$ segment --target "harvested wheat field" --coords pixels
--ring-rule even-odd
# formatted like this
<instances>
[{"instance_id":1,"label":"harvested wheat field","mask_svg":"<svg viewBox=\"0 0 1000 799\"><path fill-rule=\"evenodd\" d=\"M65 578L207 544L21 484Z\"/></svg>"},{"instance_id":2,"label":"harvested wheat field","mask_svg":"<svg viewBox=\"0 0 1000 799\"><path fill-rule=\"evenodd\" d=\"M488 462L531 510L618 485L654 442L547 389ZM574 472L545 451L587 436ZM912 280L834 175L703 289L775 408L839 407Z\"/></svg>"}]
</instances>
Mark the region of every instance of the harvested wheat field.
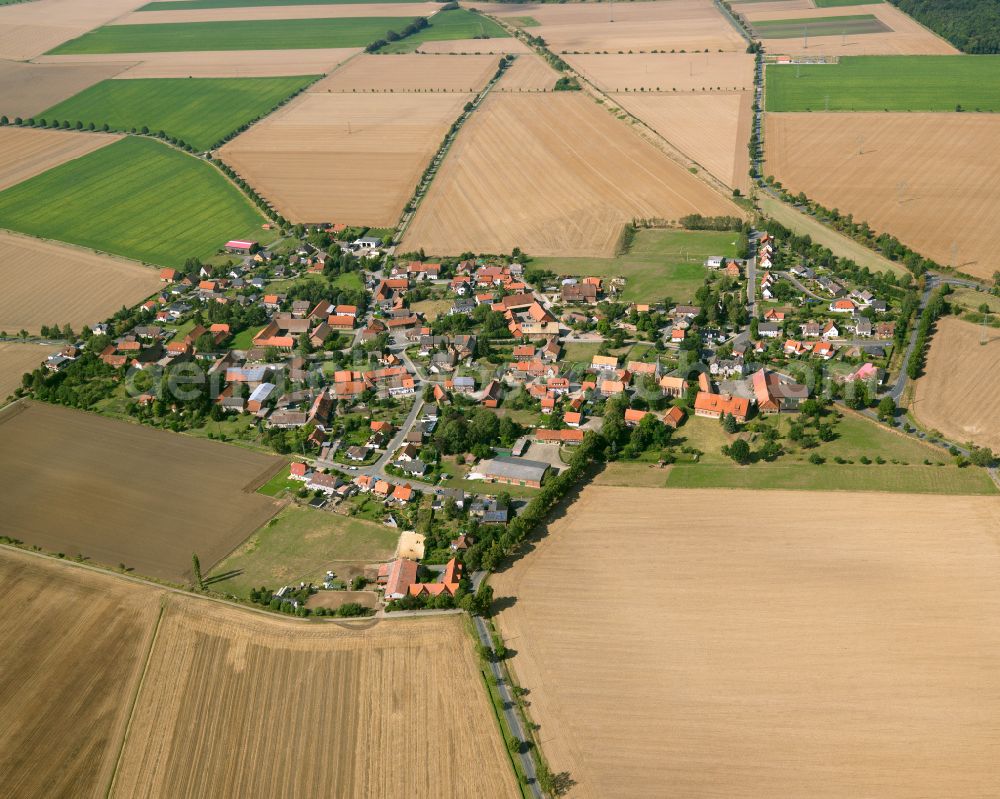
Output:
<instances>
[{"instance_id":1,"label":"harvested wheat field","mask_svg":"<svg viewBox=\"0 0 1000 799\"><path fill-rule=\"evenodd\" d=\"M471 96L457 93L419 94L307 93L223 147L219 153L289 220L303 223L332 221L381 227L394 227L422 174L450 126Z\"/></svg>"},{"instance_id":2,"label":"harvested wheat field","mask_svg":"<svg viewBox=\"0 0 1000 799\"><path fill-rule=\"evenodd\" d=\"M53 552L87 556L97 563L113 566L122 563L141 574L183 583L191 578L192 554L198 554L205 573L275 513L280 504L252 490L280 467L281 459L235 447L132 424L62 407L37 403L19 403L0 414L0 482L8 488L0 496L0 533Z\"/></svg>"},{"instance_id":3,"label":"harvested wheat field","mask_svg":"<svg viewBox=\"0 0 1000 799\"><path fill-rule=\"evenodd\" d=\"M216 52L198 51L85 55L54 55L39 57L38 62L47 65L117 63L124 71L114 76L119 79L146 78L178 78L277 77L327 73L360 51L360 47L298 50L257 50Z\"/></svg>"},{"instance_id":4,"label":"harvested wheat field","mask_svg":"<svg viewBox=\"0 0 1000 799\"><path fill-rule=\"evenodd\" d=\"M472 641L457 616L348 624L311 625L250 614L185 597L171 595L143 684L111 796L138 799L169 796L173 799L312 796L389 798L401 796L500 797L520 796L479 671Z\"/></svg>"},{"instance_id":5,"label":"harvested wheat field","mask_svg":"<svg viewBox=\"0 0 1000 799\"><path fill-rule=\"evenodd\" d=\"M926 257L985 279L996 271L996 254L1000 244L1000 229L995 222L1000 210L1000 153L994 145L1000 140L1000 116L993 114L901 113L783 113L766 115L766 170L794 194L802 191L813 200L869 223L873 229L889 232Z\"/></svg>"},{"instance_id":6,"label":"harvested wheat field","mask_svg":"<svg viewBox=\"0 0 1000 799\"><path fill-rule=\"evenodd\" d=\"M772 797L915 799L928 796L985 797L995 793L1000 755L1000 589L1000 499L873 494L832 495L802 492L610 488L589 486L530 554L492 581L498 597L515 597L498 618L519 683L530 692L531 712L552 770L577 781L570 797L662 797L754 799Z\"/></svg>"},{"instance_id":7,"label":"harvested wheat field","mask_svg":"<svg viewBox=\"0 0 1000 799\"><path fill-rule=\"evenodd\" d=\"M58 352L58 348L30 343L21 343L13 341L0 341L0 405L21 383L22 377L25 373L35 370L51 354Z\"/></svg>"},{"instance_id":8,"label":"harvested wheat field","mask_svg":"<svg viewBox=\"0 0 1000 799\"><path fill-rule=\"evenodd\" d=\"M612 55L598 54L568 55L564 58L573 68L604 92L644 91L685 92L748 90L753 88L753 56L743 53L658 53L656 54Z\"/></svg>"},{"instance_id":9,"label":"harvested wheat field","mask_svg":"<svg viewBox=\"0 0 1000 799\"><path fill-rule=\"evenodd\" d=\"M415 54L375 55L362 54L358 56L330 75L310 87L308 91L316 93L333 92L398 92L417 91L474 93L480 91L496 71L500 56L482 55L454 56Z\"/></svg>"},{"instance_id":10,"label":"harvested wheat field","mask_svg":"<svg viewBox=\"0 0 1000 799\"><path fill-rule=\"evenodd\" d=\"M42 325L69 324L76 330L106 319L123 306L131 307L157 291L161 284L155 271L136 262L68 246L0 231L0 320L0 331L15 333L23 329L36 334Z\"/></svg>"},{"instance_id":11,"label":"harvested wheat field","mask_svg":"<svg viewBox=\"0 0 1000 799\"><path fill-rule=\"evenodd\" d=\"M889 31L885 32L842 35L842 31L829 28L828 35L819 35L818 31L811 31L807 41L800 35L788 38L761 38L767 52L794 55L920 55L954 54L958 52L952 45L887 2L878 4L815 8L794 12L768 4L766 9L751 3L740 6L736 9L752 23L773 20L800 19L804 20L842 16L872 15Z\"/></svg>"},{"instance_id":12,"label":"harvested wheat field","mask_svg":"<svg viewBox=\"0 0 1000 799\"><path fill-rule=\"evenodd\" d=\"M144 4L146 0L34 0L30 2L13 4L0 7L0 59L26 60L42 54L71 39L75 38L116 18Z\"/></svg>"},{"instance_id":13,"label":"harvested wheat field","mask_svg":"<svg viewBox=\"0 0 1000 799\"><path fill-rule=\"evenodd\" d=\"M987 329L987 344L981 345L982 327L951 317L945 317L937 322L937 329L932 338L924 376L917 381L911 410L923 425L939 431L948 439L962 443L968 441L1000 452L1000 330Z\"/></svg>"},{"instance_id":14,"label":"harvested wheat field","mask_svg":"<svg viewBox=\"0 0 1000 799\"><path fill-rule=\"evenodd\" d=\"M6 189L68 161L73 160L117 141L123 137L112 134L87 133L67 130L34 129L3 126L0 130L0 190Z\"/></svg>"},{"instance_id":15,"label":"harvested wheat field","mask_svg":"<svg viewBox=\"0 0 1000 799\"><path fill-rule=\"evenodd\" d=\"M500 18L529 16L540 24L526 29L533 35L541 36L554 52L613 52L635 50L656 50L663 51L704 49L743 52L747 44L709 0L661 0L652 2L620 3L515 4L496 9L495 4L489 13Z\"/></svg>"},{"instance_id":16,"label":"harvested wheat field","mask_svg":"<svg viewBox=\"0 0 1000 799\"><path fill-rule=\"evenodd\" d=\"M0 550L0 580L11 609L0 621L0 704L4 709L0 730L0 794L6 797L104 797L113 773L133 697L143 668L159 612L159 590L9 549Z\"/></svg>"},{"instance_id":17,"label":"harvested wheat field","mask_svg":"<svg viewBox=\"0 0 1000 799\"><path fill-rule=\"evenodd\" d=\"M519 55L495 86L493 91L506 92L539 91L552 91L556 82L561 76L542 58L534 54Z\"/></svg>"},{"instance_id":18,"label":"harvested wheat field","mask_svg":"<svg viewBox=\"0 0 1000 799\"><path fill-rule=\"evenodd\" d=\"M489 97L464 126L405 235L401 248L443 255L470 251L500 253L519 247L533 255L611 256L624 224L634 218L675 219L695 211L708 215L741 214L738 208L667 157L586 96L571 92L546 94L499 94Z\"/></svg>"},{"instance_id":19,"label":"harvested wheat field","mask_svg":"<svg viewBox=\"0 0 1000 799\"><path fill-rule=\"evenodd\" d=\"M434 2L380 3L365 3L303 4L226 6L215 8L196 8L138 11L115 20L115 25L190 23L215 22L221 21L307 19L389 17L411 18L432 16L440 10L442 4Z\"/></svg>"},{"instance_id":20,"label":"harvested wheat field","mask_svg":"<svg viewBox=\"0 0 1000 799\"><path fill-rule=\"evenodd\" d=\"M487 54L530 53L531 49L523 42L513 37L504 38L472 39L429 41L423 42L416 46L416 53L435 54Z\"/></svg>"},{"instance_id":21,"label":"harvested wheat field","mask_svg":"<svg viewBox=\"0 0 1000 799\"><path fill-rule=\"evenodd\" d=\"M19 116L26 119L78 93L100 81L114 76L128 68L129 64L118 64L95 61L89 63L61 64L39 64L8 61L0 61L0 113L12 120Z\"/></svg>"},{"instance_id":22,"label":"harvested wheat field","mask_svg":"<svg viewBox=\"0 0 1000 799\"><path fill-rule=\"evenodd\" d=\"M634 93L613 95L612 100L648 125L687 156L700 165L729 187L749 191L749 141L753 114L751 92L736 93L690 94L666 94Z\"/></svg>"}]
</instances>

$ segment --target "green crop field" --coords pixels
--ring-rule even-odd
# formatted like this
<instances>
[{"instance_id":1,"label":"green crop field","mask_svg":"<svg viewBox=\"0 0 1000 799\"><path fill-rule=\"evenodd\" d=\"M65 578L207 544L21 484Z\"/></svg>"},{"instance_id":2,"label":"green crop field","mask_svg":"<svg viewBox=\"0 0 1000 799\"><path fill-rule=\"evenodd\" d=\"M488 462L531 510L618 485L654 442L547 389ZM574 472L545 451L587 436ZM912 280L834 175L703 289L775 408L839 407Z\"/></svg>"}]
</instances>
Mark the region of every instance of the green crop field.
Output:
<instances>
[{"instance_id":1,"label":"green crop field","mask_svg":"<svg viewBox=\"0 0 1000 799\"><path fill-rule=\"evenodd\" d=\"M481 38L509 38L509 34L500 25L484 16L465 9L455 9L441 12L429 18L428 26L409 37L390 43L382 48L379 52L388 53L412 52L419 44L430 41L438 41ZM405 27L406 20L392 27L395 31Z\"/></svg>"},{"instance_id":2,"label":"green crop field","mask_svg":"<svg viewBox=\"0 0 1000 799\"><path fill-rule=\"evenodd\" d=\"M141 11L188 10L198 9L291 6L318 5L363 4L382 3L386 0L161 0L155 2L151 2L136 10ZM419 3L425 0L391 0L395 3Z\"/></svg>"},{"instance_id":3,"label":"green crop field","mask_svg":"<svg viewBox=\"0 0 1000 799\"><path fill-rule=\"evenodd\" d=\"M533 259L531 267L552 271L558 275L590 276L610 278L625 277L626 285L621 299L631 302L657 302L669 297L673 302L684 302L691 299L708 274L703 262L711 255L735 257L738 234L732 232L669 230L638 230L628 254L613 258L548 257Z\"/></svg>"},{"instance_id":4,"label":"green crop field","mask_svg":"<svg viewBox=\"0 0 1000 799\"><path fill-rule=\"evenodd\" d=\"M845 7L849 6L881 4L885 0L814 0L815 5L820 8ZM167 5L166 2L161 5Z\"/></svg>"},{"instance_id":5,"label":"green crop field","mask_svg":"<svg viewBox=\"0 0 1000 799\"><path fill-rule=\"evenodd\" d=\"M147 52L251 50L258 49L302 49L362 47L380 38L389 30L403 27L413 20L405 17L359 17L353 18L265 20L242 20L219 22L114 25L100 28L69 41L52 50L50 54L85 54Z\"/></svg>"},{"instance_id":6,"label":"green crop field","mask_svg":"<svg viewBox=\"0 0 1000 799\"><path fill-rule=\"evenodd\" d=\"M917 111L955 111L959 105L965 110L1000 111L1000 56L987 55L979 56L958 55L954 56L858 56L841 58L839 64L821 65L768 65L766 73L767 87L766 107L768 111Z\"/></svg>"},{"instance_id":7,"label":"green crop field","mask_svg":"<svg viewBox=\"0 0 1000 799\"><path fill-rule=\"evenodd\" d=\"M266 78L105 80L41 113L42 118L95 124L99 128L105 124L117 131L141 130L145 126L154 132L161 130L201 150L207 150L244 125L267 113L282 101L313 81L315 76Z\"/></svg>"},{"instance_id":8,"label":"green crop field","mask_svg":"<svg viewBox=\"0 0 1000 799\"><path fill-rule=\"evenodd\" d=\"M236 188L208 164L151 139L129 137L87 155L54 168L0 193L0 227L48 239L63 241L163 266L180 267L188 257L207 258L229 239L261 239L263 217Z\"/></svg>"},{"instance_id":9,"label":"green crop field","mask_svg":"<svg viewBox=\"0 0 1000 799\"><path fill-rule=\"evenodd\" d=\"M768 39L797 38L806 35L812 37L850 35L891 32L890 28L873 15L853 15L775 20L759 20L751 23L755 33L759 38Z\"/></svg>"}]
</instances>

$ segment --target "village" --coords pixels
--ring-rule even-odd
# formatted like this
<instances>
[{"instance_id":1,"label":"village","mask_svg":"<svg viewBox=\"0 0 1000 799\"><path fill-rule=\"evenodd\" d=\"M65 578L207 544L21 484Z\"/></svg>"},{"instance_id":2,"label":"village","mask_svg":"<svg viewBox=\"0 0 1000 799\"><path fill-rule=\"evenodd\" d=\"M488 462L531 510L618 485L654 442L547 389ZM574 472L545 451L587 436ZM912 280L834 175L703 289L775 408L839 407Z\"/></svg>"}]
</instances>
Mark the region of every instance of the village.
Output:
<instances>
[{"instance_id":1,"label":"village","mask_svg":"<svg viewBox=\"0 0 1000 799\"><path fill-rule=\"evenodd\" d=\"M701 449L680 445L688 418L715 420L729 433L766 434L759 458L776 458L775 434L749 423L798 411L812 397L846 401L859 409L874 405L889 376L902 373L898 348L904 286L886 286L881 275L869 282L836 273L831 262L804 256L768 232L745 230L753 254L746 258L709 257L703 262L704 283L690 304L620 302L625 278L565 276L533 268L529 258L471 257L438 261L387 254L381 238L334 226L302 226L289 238L263 249L254 241L232 240L213 262L160 272L162 291L140 306L86 332L83 339L49 358L45 371L69 377L79 368L111 375L97 410L176 430L285 454L290 461L268 490L316 512L334 512L398 528L406 539L395 559L375 565L354 587L376 586L388 610L454 607L475 589L475 575L494 566L495 539L550 477L563 471L589 431L624 428L622 459L642 459L662 468L679 459L699 460ZM294 613L314 591L347 585L330 572L307 583L271 587L256 600ZM725 453L742 465L755 459L747 446Z\"/></svg>"}]
</instances>

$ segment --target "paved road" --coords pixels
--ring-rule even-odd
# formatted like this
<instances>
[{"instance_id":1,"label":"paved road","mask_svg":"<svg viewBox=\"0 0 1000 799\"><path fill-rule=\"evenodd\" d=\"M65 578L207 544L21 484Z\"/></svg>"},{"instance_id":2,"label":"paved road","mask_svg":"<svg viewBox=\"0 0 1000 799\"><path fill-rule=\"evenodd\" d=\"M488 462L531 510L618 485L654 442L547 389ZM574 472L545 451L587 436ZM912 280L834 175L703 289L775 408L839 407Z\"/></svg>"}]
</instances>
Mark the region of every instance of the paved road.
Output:
<instances>
[{"instance_id":1,"label":"paved road","mask_svg":"<svg viewBox=\"0 0 1000 799\"><path fill-rule=\"evenodd\" d=\"M496 682L497 688L503 704L502 709L506 723L512 734L522 741L530 740L523 728L516 709L516 705L500 664L493 658L489 663L491 672ZM543 795L538 784L534 761L529 751L522 751L516 755L520 760L523 772L528 778L528 788L535 797L542 799ZM494 652L493 642L487 624L482 617L472 617L480 641L489 651Z\"/></svg>"}]
</instances>

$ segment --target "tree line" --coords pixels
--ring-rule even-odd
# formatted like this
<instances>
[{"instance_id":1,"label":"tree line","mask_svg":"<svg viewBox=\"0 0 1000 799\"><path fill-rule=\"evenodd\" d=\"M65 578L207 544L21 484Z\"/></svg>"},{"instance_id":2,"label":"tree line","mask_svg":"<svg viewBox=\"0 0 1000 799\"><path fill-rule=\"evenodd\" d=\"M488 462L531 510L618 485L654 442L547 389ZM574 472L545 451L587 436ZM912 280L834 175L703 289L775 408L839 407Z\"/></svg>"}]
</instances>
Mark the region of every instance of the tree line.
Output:
<instances>
[{"instance_id":1,"label":"tree line","mask_svg":"<svg viewBox=\"0 0 1000 799\"><path fill-rule=\"evenodd\" d=\"M940 35L965 53L978 54L1000 54L1000 5L994 0L889 0L894 5Z\"/></svg>"}]
</instances>

